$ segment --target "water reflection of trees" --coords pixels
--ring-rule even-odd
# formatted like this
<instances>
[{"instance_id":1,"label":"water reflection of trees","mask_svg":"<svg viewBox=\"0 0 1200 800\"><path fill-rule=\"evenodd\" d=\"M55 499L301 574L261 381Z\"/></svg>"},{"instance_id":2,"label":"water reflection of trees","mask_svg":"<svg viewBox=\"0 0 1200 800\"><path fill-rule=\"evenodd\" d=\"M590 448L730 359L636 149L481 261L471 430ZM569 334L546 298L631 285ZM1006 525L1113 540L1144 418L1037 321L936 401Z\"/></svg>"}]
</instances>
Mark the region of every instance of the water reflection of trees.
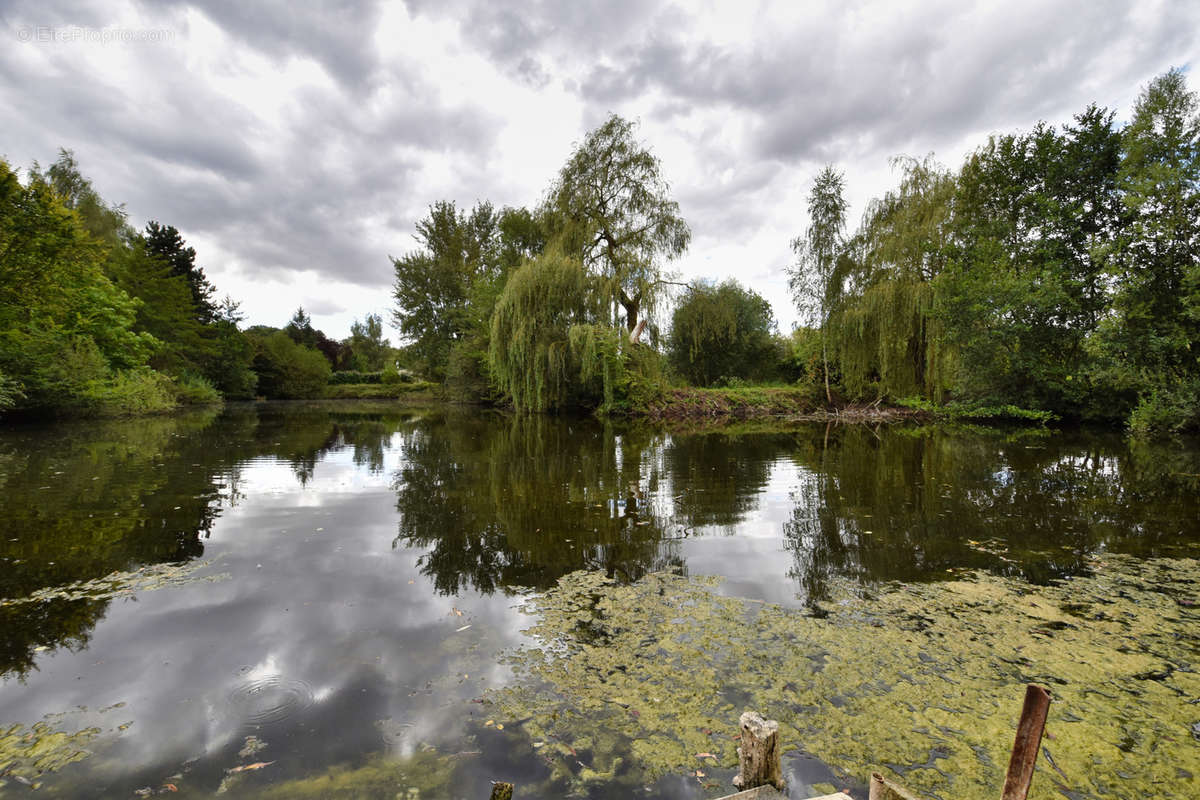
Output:
<instances>
[{"instance_id":1,"label":"water reflection of trees","mask_svg":"<svg viewBox=\"0 0 1200 800\"><path fill-rule=\"evenodd\" d=\"M1089 557L1106 548L1149 555L1168 554L1195 536L1186 521L1200 518L1197 469L1200 459L1194 449L1131 443L1117 436L896 428L881 435L861 426L825 430L813 429L799 438L795 459L804 477L794 494L795 508L783 530L794 559L791 573L812 601L827 597L831 581L922 580L950 576L963 569L981 569L1040 582L1087 572Z\"/></svg>"},{"instance_id":2,"label":"water reflection of trees","mask_svg":"<svg viewBox=\"0 0 1200 800\"><path fill-rule=\"evenodd\" d=\"M671 476L674 493L673 503L678 521L690 531L707 526L722 528L728 533L733 533L736 525L752 515L759 505L761 492L770 479L776 460L794 451L795 434L788 432L762 432L749 435L739 435L718 430L674 437L666 451L666 468Z\"/></svg>"},{"instance_id":3,"label":"water reflection of trees","mask_svg":"<svg viewBox=\"0 0 1200 800\"><path fill-rule=\"evenodd\" d=\"M401 518L395 544L427 548L420 565L442 593L454 593L469 585L487 593L507 586L547 587L563 574L580 569L601 570L622 580L634 580L649 571L683 567L673 545L664 541L672 519L654 500L661 495L663 437L645 431L618 434L592 421L533 418L504 419L457 416L426 423L403 435L404 464L394 481Z\"/></svg>"},{"instance_id":4,"label":"water reflection of trees","mask_svg":"<svg viewBox=\"0 0 1200 800\"><path fill-rule=\"evenodd\" d=\"M1200 452L1192 445L1131 443L1121 437L1077 434L1025 435L900 428L876 432L860 427L714 432L675 436L640 428L620 429L590 421L462 413L422 415L385 404L325 405L277 404L117 422L53 425L10 430L0 436L0 520L0 600L140 567L197 558L222 509L239 502L242 463L266 456L288 465L304 485L329 453L349 449L356 466L381 473L388 451L397 446L403 460L393 479L400 519L396 544L423 548L421 567L446 594L470 586L486 592L513 586L545 587L576 569L594 569L626 582L654 570L685 570L679 540L695 533L732 532L755 515L774 470L793 467L799 474L790 518L781 532L793 556L791 575L811 598L827 597L831 581L924 580L975 567L1040 581L1086 572L1089 556L1104 548L1167 556L1195 537L1200 516ZM23 674L34 665L35 647L85 647L90 631L107 610L107 601L65 600L0 605L0 672Z\"/></svg>"},{"instance_id":5,"label":"water reflection of trees","mask_svg":"<svg viewBox=\"0 0 1200 800\"><path fill-rule=\"evenodd\" d=\"M37 648L85 647L92 629L108 610L108 600L55 599L39 603L3 603L35 592L152 565L198 558L222 509L239 502L241 464L251 459L269 455L290 464L301 483L307 481L316 465L329 451L352 446L356 463L381 472L387 437L413 419L411 413L365 406L357 408L234 405L226 409L132 420L28 426L7 431L0 439L0 516L4 529L0 549L0 674L25 674L33 667Z\"/></svg>"}]
</instances>

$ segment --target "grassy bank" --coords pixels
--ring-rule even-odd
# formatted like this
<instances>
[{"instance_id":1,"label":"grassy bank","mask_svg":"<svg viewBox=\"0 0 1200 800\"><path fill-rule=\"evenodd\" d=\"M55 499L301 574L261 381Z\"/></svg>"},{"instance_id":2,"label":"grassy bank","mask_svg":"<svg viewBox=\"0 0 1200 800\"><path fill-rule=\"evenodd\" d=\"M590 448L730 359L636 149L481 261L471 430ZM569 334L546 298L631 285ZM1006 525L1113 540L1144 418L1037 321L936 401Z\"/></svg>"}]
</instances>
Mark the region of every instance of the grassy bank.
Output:
<instances>
[{"instance_id":1,"label":"grassy bank","mask_svg":"<svg viewBox=\"0 0 1200 800\"><path fill-rule=\"evenodd\" d=\"M326 386L325 399L381 399L432 400L435 384L418 380L417 382L385 384L381 383L334 384Z\"/></svg>"},{"instance_id":2,"label":"grassy bank","mask_svg":"<svg viewBox=\"0 0 1200 800\"><path fill-rule=\"evenodd\" d=\"M1056 420L1055 416L1049 412L1024 409L1013 406L978 406L955 403L939 406L922 401L904 400L888 405L878 403L847 403L836 397L832 406L826 403L822 394L814 394L813 387L779 386L751 386L734 388L671 388L641 410L632 412L632 417L667 422L714 422L782 418L794 421L883 422L913 421L959 423L1046 425Z\"/></svg>"}]
</instances>

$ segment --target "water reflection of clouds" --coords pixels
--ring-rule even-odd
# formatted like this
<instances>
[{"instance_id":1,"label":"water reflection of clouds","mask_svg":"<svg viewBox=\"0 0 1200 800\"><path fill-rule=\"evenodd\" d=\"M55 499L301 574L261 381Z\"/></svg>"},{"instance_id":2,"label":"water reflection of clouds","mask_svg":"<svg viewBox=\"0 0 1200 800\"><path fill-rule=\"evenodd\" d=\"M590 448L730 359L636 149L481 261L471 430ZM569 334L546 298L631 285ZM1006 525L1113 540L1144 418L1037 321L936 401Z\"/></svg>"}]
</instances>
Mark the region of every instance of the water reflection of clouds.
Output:
<instances>
[{"instance_id":1,"label":"water reflection of clouds","mask_svg":"<svg viewBox=\"0 0 1200 800\"><path fill-rule=\"evenodd\" d=\"M284 465L257 463L243 473L246 501L215 523L210 552L233 579L220 584L148 593L129 603L115 603L95 630L88 650L46 658L24 687L0 687L5 719L33 720L71 706L125 701L134 725L88 767L116 777L156 766L169 776L187 759L219 756L236 763L234 755L246 735L256 732L268 740L271 727L302 723L326 728L272 744L271 758L292 761L295 768L328 762L328 750L337 739L380 738L377 721L403 719L411 741L443 740L461 733L462 719L447 724L445 703L470 697L504 676L504 669L491 663L493 652L516 641L523 622L506 597L488 598L468 592L457 598L438 596L418 570L419 551L393 550L395 496L386 490L364 492L324 491L353 467L336 457L302 490L289 473L291 491L280 496L269 491L282 483ZM287 678L314 687L312 705L286 720L270 720L256 731L229 701L240 685L268 678ZM335 521L323 535L310 531L299 537L280 533L277 525L303 497L316 493ZM352 694L371 695L372 705L365 708ZM461 684L451 676L474 673Z\"/></svg>"}]
</instances>

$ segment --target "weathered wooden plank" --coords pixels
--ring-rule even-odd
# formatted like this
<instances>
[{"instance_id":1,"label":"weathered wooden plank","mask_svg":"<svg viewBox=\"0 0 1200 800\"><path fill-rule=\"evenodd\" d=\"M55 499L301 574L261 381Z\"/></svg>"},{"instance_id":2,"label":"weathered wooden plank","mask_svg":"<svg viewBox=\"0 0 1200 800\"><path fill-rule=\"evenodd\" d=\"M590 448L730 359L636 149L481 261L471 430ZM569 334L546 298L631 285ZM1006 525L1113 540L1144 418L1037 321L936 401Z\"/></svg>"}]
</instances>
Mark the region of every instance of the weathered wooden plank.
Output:
<instances>
[{"instance_id":1,"label":"weathered wooden plank","mask_svg":"<svg viewBox=\"0 0 1200 800\"><path fill-rule=\"evenodd\" d=\"M869 791L869 800L921 800L920 798L901 785L887 779L878 773L872 773Z\"/></svg>"},{"instance_id":2,"label":"weathered wooden plank","mask_svg":"<svg viewBox=\"0 0 1200 800\"><path fill-rule=\"evenodd\" d=\"M1041 742L1051 699L1049 691L1042 687L1030 683L1026 688L1024 704L1014 743L1001 800L1026 800L1039 755Z\"/></svg>"},{"instance_id":3,"label":"weathered wooden plank","mask_svg":"<svg viewBox=\"0 0 1200 800\"><path fill-rule=\"evenodd\" d=\"M721 800L787 800L787 795L769 785L765 785L737 793L718 799ZM853 800L849 795L839 792L832 794L807 799L809 800Z\"/></svg>"}]
</instances>

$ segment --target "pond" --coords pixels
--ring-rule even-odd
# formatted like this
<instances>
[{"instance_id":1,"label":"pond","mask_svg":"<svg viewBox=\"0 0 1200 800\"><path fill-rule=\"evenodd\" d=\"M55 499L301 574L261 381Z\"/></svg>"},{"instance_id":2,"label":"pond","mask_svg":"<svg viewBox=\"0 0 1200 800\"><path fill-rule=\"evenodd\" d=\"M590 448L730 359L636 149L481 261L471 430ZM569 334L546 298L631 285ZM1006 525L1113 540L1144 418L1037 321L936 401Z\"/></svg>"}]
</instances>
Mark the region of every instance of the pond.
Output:
<instances>
[{"instance_id":1,"label":"pond","mask_svg":"<svg viewBox=\"0 0 1200 800\"><path fill-rule=\"evenodd\" d=\"M871 770L887 770L932 798L997 797L1026 681L1045 683L1055 695L1032 797L1200 797L1200 451L1195 442L1150 444L1093 432L755 423L690 431L348 401L341 404L261 404L123 421L14 426L0 432L0 797L274 797L487 798L491 780L514 781L520 797L718 797L731 791L737 717L752 708L780 721L793 798L845 787L856 793Z\"/></svg>"}]
</instances>

